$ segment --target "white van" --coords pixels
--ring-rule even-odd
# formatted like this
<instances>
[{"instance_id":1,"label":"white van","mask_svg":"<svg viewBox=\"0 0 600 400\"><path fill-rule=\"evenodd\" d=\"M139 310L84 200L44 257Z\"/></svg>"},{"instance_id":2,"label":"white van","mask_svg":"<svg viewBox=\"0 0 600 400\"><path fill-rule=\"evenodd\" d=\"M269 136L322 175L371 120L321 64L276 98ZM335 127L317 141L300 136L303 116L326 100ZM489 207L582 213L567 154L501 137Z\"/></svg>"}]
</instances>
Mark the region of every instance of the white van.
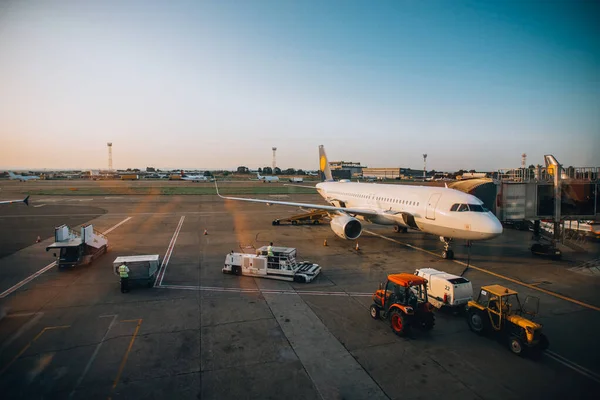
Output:
<instances>
[{"instance_id":1,"label":"white van","mask_svg":"<svg viewBox=\"0 0 600 400\"><path fill-rule=\"evenodd\" d=\"M455 308L464 307L473 297L473 291L471 282L468 279L431 268L424 268L415 270L415 274L428 280L427 287L428 299L431 304L438 309L444 306Z\"/></svg>"}]
</instances>

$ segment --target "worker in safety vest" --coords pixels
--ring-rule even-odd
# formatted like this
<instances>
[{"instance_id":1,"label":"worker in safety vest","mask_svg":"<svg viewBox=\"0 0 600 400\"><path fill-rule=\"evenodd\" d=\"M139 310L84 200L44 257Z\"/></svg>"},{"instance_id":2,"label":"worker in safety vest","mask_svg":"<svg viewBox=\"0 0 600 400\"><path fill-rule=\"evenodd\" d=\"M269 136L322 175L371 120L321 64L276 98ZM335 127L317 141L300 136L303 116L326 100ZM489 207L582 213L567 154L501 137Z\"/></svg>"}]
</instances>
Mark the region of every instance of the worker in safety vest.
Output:
<instances>
[{"instance_id":1,"label":"worker in safety vest","mask_svg":"<svg viewBox=\"0 0 600 400\"><path fill-rule=\"evenodd\" d=\"M125 263L118 267L119 275L120 275L121 289L121 293L125 293L129 292L128 279L129 278L128 274L130 270L129 269L126 265Z\"/></svg>"},{"instance_id":2,"label":"worker in safety vest","mask_svg":"<svg viewBox=\"0 0 600 400\"><path fill-rule=\"evenodd\" d=\"M274 268L274 254L272 249L273 245L273 242L270 242L270 244L267 248L267 252L268 260L267 258L268 268Z\"/></svg>"}]
</instances>

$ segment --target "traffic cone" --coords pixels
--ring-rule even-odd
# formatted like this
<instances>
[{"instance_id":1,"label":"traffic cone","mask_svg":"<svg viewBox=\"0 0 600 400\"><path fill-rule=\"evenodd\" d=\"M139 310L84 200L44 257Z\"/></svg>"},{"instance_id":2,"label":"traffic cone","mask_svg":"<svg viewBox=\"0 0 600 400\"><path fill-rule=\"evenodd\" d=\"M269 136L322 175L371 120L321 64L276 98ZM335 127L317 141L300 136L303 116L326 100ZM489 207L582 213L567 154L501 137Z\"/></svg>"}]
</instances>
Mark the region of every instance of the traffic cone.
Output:
<instances>
[{"instance_id":1,"label":"traffic cone","mask_svg":"<svg viewBox=\"0 0 600 400\"><path fill-rule=\"evenodd\" d=\"M206 229L204 231L204 235L208 235L208 233Z\"/></svg>"},{"instance_id":2,"label":"traffic cone","mask_svg":"<svg viewBox=\"0 0 600 400\"><path fill-rule=\"evenodd\" d=\"M324 241L323 246L327 246L327 239L324 239Z\"/></svg>"},{"instance_id":3,"label":"traffic cone","mask_svg":"<svg viewBox=\"0 0 600 400\"><path fill-rule=\"evenodd\" d=\"M41 242L41 239L39 235L38 235L36 240L36 244L37 243Z\"/></svg>"},{"instance_id":4,"label":"traffic cone","mask_svg":"<svg viewBox=\"0 0 600 400\"><path fill-rule=\"evenodd\" d=\"M355 249L357 251L359 251L360 250L358 242L356 242Z\"/></svg>"}]
</instances>

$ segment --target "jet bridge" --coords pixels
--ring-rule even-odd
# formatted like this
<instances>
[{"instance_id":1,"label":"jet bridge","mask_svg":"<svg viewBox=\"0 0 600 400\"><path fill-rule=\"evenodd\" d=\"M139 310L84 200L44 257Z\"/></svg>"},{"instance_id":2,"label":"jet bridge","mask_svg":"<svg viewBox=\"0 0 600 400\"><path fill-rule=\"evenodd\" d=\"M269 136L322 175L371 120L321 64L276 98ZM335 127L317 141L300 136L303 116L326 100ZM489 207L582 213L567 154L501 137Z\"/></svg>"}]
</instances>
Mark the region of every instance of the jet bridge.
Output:
<instances>
[{"instance_id":1,"label":"jet bridge","mask_svg":"<svg viewBox=\"0 0 600 400\"><path fill-rule=\"evenodd\" d=\"M497 171L493 176L497 189L495 214L501 222L513 222L526 220L535 221L534 235L539 237L541 233L540 226L540 220L551 221L553 225L552 234L553 243L559 240L564 243L565 221L600 220L600 167L573 167L563 168L552 155L545 155L546 167L539 166L532 168L506 169Z\"/></svg>"}]
</instances>

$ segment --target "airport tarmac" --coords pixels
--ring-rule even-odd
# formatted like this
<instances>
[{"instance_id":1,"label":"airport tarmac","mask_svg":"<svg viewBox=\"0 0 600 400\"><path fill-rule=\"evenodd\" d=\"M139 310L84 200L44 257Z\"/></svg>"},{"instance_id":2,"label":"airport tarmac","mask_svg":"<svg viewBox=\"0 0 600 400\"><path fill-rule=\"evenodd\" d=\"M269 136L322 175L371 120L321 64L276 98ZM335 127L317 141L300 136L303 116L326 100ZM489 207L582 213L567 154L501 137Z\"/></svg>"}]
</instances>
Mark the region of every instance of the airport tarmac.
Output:
<instances>
[{"instance_id":1,"label":"airport tarmac","mask_svg":"<svg viewBox=\"0 0 600 400\"><path fill-rule=\"evenodd\" d=\"M418 233L394 233L390 227L368 225L358 240L360 251L354 250L355 243L338 239L327 225L272 226L270 221L296 213L297 209L227 201L214 196L90 196L84 201L74 196L42 196L31 199L31 206L13 205L0 210L0 241L10 243L16 239L13 229L39 230L42 240L0 258L0 305L9 311L0 322L0 391L8 398L135 398L222 399L227 398L358 399L371 398L408 399L504 399L595 398L600 385L597 332L600 327L600 298L597 278L570 271L583 258L599 257L596 253L583 256L566 252L563 262L534 258L527 248L530 232L507 230L501 238L474 244L464 276L472 281L475 292L482 285L497 283L518 291L521 296L532 295L540 297L540 320L550 341L550 351L539 360L518 357L497 342L471 333L463 317L441 312L436 313L436 327L429 333L416 330L409 339L395 336L386 322L372 320L368 311L372 293L388 274L430 267L460 274L464 271L468 248L455 244L456 261L441 260L439 239ZM320 263L323 273L311 284L299 284L221 274L225 254L245 246L257 247L270 243L298 248L298 258ZM45 247L53 241L51 226L88 222L101 231L108 231L110 251L90 266L59 272ZM111 263L118 255L159 254L164 265L154 288L133 288L130 293L120 294L118 278L112 272ZM318 195L295 195L287 198L304 202L321 202Z\"/></svg>"}]
</instances>

